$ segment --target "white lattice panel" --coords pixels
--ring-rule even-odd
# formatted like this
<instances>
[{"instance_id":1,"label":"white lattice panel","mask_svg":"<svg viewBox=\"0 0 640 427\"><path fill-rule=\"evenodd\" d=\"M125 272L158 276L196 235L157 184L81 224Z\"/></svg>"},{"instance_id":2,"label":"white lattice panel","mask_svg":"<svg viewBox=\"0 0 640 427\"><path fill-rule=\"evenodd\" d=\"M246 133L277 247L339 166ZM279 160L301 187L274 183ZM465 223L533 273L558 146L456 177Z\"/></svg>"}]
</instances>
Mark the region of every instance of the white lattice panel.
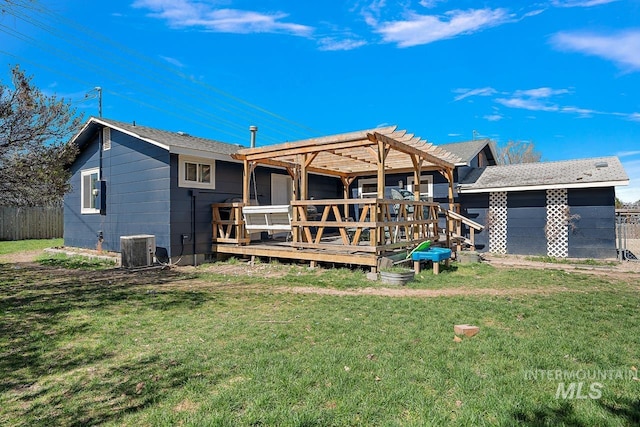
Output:
<instances>
[{"instance_id":1,"label":"white lattice panel","mask_svg":"<svg viewBox=\"0 0 640 427\"><path fill-rule=\"evenodd\" d=\"M568 198L566 189L553 189L546 191L546 202L547 222L546 226L547 248L547 255L553 257L564 258L568 257Z\"/></svg>"},{"instance_id":2,"label":"white lattice panel","mask_svg":"<svg viewBox=\"0 0 640 427\"><path fill-rule=\"evenodd\" d=\"M491 192L489 196L489 251L493 253L502 254L507 254L507 192Z\"/></svg>"}]
</instances>

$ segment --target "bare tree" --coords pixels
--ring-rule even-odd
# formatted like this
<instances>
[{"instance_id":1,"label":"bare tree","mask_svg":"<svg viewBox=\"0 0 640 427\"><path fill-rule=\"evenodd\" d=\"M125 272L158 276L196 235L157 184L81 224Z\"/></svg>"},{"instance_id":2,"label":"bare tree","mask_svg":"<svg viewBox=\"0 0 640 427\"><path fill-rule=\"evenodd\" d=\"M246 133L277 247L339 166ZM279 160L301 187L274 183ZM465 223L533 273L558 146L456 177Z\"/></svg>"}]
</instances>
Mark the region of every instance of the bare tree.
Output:
<instances>
[{"instance_id":1,"label":"bare tree","mask_svg":"<svg viewBox=\"0 0 640 427\"><path fill-rule=\"evenodd\" d=\"M502 165L524 163L533 163L541 161L541 153L536 150L533 142L515 141L510 140L504 145L498 147L498 156L497 163Z\"/></svg>"},{"instance_id":2,"label":"bare tree","mask_svg":"<svg viewBox=\"0 0 640 427\"><path fill-rule=\"evenodd\" d=\"M12 82L14 87L10 88L0 81L0 205L27 206L57 204L69 189L67 168L76 156L77 148L68 142L70 136L78 129L82 119L70 105L55 96L47 96L31 84L32 77L27 75L16 65L12 70Z\"/></svg>"}]
</instances>

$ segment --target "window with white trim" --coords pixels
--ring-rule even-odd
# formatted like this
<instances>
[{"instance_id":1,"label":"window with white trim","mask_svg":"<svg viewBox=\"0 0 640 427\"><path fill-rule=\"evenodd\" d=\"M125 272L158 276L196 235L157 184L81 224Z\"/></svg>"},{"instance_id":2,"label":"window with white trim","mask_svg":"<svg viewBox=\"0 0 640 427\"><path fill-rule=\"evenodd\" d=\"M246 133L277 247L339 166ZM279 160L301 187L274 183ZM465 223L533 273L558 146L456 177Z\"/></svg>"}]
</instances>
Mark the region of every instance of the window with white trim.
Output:
<instances>
[{"instance_id":1,"label":"window with white trim","mask_svg":"<svg viewBox=\"0 0 640 427\"><path fill-rule=\"evenodd\" d=\"M98 168L90 169L81 171L81 214L99 214L100 212L97 201L98 201L99 193L98 182L100 178Z\"/></svg>"},{"instance_id":2,"label":"window with white trim","mask_svg":"<svg viewBox=\"0 0 640 427\"><path fill-rule=\"evenodd\" d=\"M377 198L377 178L365 178L358 180L358 198Z\"/></svg>"},{"instance_id":3,"label":"window with white trim","mask_svg":"<svg viewBox=\"0 0 640 427\"><path fill-rule=\"evenodd\" d=\"M182 187L210 189L215 189L215 160L207 160L184 156L179 156L179 186Z\"/></svg>"},{"instance_id":4,"label":"window with white trim","mask_svg":"<svg viewBox=\"0 0 640 427\"><path fill-rule=\"evenodd\" d=\"M427 175L421 175L420 180L420 196L421 200L433 201L433 175L429 174ZM407 179L407 189L413 192L414 177L410 175Z\"/></svg>"}]
</instances>

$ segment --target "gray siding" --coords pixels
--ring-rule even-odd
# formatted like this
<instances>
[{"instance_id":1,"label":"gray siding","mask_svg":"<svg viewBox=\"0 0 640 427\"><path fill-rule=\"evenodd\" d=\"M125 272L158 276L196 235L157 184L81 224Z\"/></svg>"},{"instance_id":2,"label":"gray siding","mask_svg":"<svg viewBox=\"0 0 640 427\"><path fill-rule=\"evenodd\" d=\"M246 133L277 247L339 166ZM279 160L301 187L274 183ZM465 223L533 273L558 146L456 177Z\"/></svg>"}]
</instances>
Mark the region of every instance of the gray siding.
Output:
<instances>
[{"instance_id":1,"label":"gray siding","mask_svg":"<svg viewBox=\"0 0 640 427\"><path fill-rule=\"evenodd\" d=\"M489 194L462 194L460 197L460 201L463 215L479 224L486 225L489 205ZM489 248L489 240L487 227L483 231L475 233L475 238L476 250L480 252L486 252Z\"/></svg>"},{"instance_id":2,"label":"gray siding","mask_svg":"<svg viewBox=\"0 0 640 427\"><path fill-rule=\"evenodd\" d=\"M547 240L545 232L546 218L546 191L529 191L527 192L509 192L507 200L507 252L512 254L533 255L543 255L547 253Z\"/></svg>"},{"instance_id":3,"label":"gray siding","mask_svg":"<svg viewBox=\"0 0 640 427\"><path fill-rule=\"evenodd\" d=\"M569 233L569 257L584 258L615 258L617 255L615 235L615 195L614 188L581 189L569 190L568 195L571 218Z\"/></svg>"},{"instance_id":4,"label":"gray siding","mask_svg":"<svg viewBox=\"0 0 640 427\"><path fill-rule=\"evenodd\" d=\"M616 258L614 188L595 189L574 189L568 191L568 200L571 218L569 229L569 247L568 256L574 258ZM530 192L512 192L508 194L507 245L507 252L511 254L530 255L547 255L547 242L545 233L546 217L546 191L532 191ZM464 215L485 226L489 204L489 194L462 194L460 199ZM488 232L486 230L476 235L477 251L488 251Z\"/></svg>"},{"instance_id":5,"label":"gray siding","mask_svg":"<svg viewBox=\"0 0 640 427\"><path fill-rule=\"evenodd\" d=\"M151 234L156 236L156 244L160 247L169 247L169 213L170 209L169 188L169 153L165 150L112 129L111 134L112 145L110 150L103 151L101 179L106 181L106 215L94 214L81 214L81 170L99 167L100 154L97 134L83 149L72 167L72 190L65 198L65 220L64 239L67 246L95 248L98 242L98 233L102 231L104 238L102 249L112 251L120 251L120 236L138 234Z\"/></svg>"},{"instance_id":6,"label":"gray siding","mask_svg":"<svg viewBox=\"0 0 640 427\"><path fill-rule=\"evenodd\" d=\"M169 255L173 257L184 255L192 255L195 249L195 254L211 254L212 236L212 221L211 204L223 202L229 199L242 199L242 164L222 161L215 161L215 190L207 190L178 187L178 155L171 155L171 211L170 215L171 227L171 241ZM190 237L183 244L182 237L183 233Z\"/></svg>"},{"instance_id":7,"label":"gray siding","mask_svg":"<svg viewBox=\"0 0 640 427\"><path fill-rule=\"evenodd\" d=\"M171 162L172 177L171 182L171 238L170 255L174 257L182 255L193 255L195 245L195 254L211 254L212 236L212 219L211 204L224 202L230 199L242 200L242 183L243 167L240 163L221 161L215 161L215 190L203 190L178 187L178 155L171 155ZM271 168L259 167L255 169L255 187L253 178L250 184L250 198L252 202L256 199L254 192L257 188L257 200L260 205L271 205L271 175L275 173L288 175L286 171ZM342 197L342 192L338 193L339 180L334 178L314 175L309 175L309 195L317 199L322 199ZM182 245L182 234L189 234L189 239Z\"/></svg>"}]
</instances>

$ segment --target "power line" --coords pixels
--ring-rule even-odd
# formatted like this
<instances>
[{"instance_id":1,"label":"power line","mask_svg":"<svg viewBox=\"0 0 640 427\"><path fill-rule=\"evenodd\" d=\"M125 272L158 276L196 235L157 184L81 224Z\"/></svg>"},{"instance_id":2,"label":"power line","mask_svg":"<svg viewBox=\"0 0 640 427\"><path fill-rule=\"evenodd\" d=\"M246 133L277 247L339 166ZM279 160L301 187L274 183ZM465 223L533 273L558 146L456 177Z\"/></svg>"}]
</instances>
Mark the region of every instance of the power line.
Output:
<instances>
[{"instance_id":1,"label":"power line","mask_svg":"<svg viewBox=\"0 0 640 427\"><path fill-rule=\"evenodd\" d=\"M310 136L311 129L227 93L211 85L192 79L161 62L145 56L73 21L58 15L42 6L38 7L32 2L25 3L17 1L15 5L49 17L64 26L72 27L94 39L98 39L114 47L117 52L103 49L95 43L86 43L79 38L63 33L61 29L52 27L36 19L32 14L17 10L9 11L13 16L89 53L102 52L101 58L147 79L150 78L157 83L164 85L171 84L172 88L191 99L196 98L227 114L244 119L249 115L276 125L274 132L282 135L287 139L299 139L295 137L291 138L292 134ZM119 82L126 81L135 86L136 90L141 91L151 97L165 100L172 105L176 105L176 100L153 89L141 89L147 82L140 83L106 70L102 67L79 58L69 53L43 44L13 29L12 35L35 45L39 48L71 61L98 74L107 75L111 80ZM189 105L182 103L184 108L197 115L203 116L232 128L245 130L247 127ZM207 93L213 92L223 99L214 105ZM175 79L170 79L158 73L159 68L173 75ZM144 65L133 61L121 52L140 59ZM207 91L198 90L193 87L194 84ZM135 103L142 104L139 99L133 99ZM10 28L3 25L6 34ZM270 127L260 123L263 129Z\"/></svg>"}]
</instances>

